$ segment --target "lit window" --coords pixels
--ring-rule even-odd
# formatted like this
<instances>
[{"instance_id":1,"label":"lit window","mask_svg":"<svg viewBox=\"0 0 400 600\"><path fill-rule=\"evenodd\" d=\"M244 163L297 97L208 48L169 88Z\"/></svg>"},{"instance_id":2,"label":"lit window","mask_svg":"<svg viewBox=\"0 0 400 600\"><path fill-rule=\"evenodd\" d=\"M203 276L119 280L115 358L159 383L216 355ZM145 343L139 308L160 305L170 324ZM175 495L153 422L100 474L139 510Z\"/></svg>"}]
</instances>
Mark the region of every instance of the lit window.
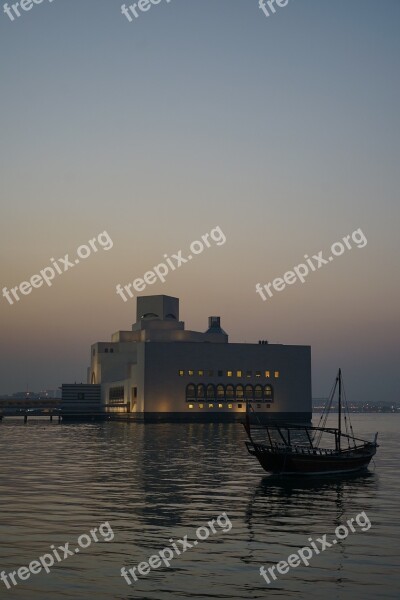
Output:
<instances>
[{"instance_id":1,"label":"lit window","mask_svg":"<svg viewBox=\"0 0 400 600\"><path fill-rule=\"evenodd\" d=\"M223 404L219 403L221 404L218 404L219 409L220 408L223 408Z\"/></svg>"},{"instance_id":2,"label":"lit window","mask_svg":"<svg viewBox=\"0 0 400 600\"><path fill-rule=\"evenodd\" d=\"M217 397L221 399L224 399L225 397L225 389L223 385L221 384L220 383L217 387Z\"/></svg>"},{"instance_id":3,"label":"lit window","mask_svg":"<svg viewBox=\"0 0 400 600\"><path fill-rule=\"evenodd\" d=\"M265 371L265 377L268 378L270 377L270 371Z\"/></svg>"},{"instance_id":4,"label":"lit window","mask_svg":"<svg viewBox=\"0 0 400 600\"><path fill-rule=\"evenodd\" d=\"M236 373L236 377L241 378L242 376L242 372L241 370L237 370Z\"/></svg>"},{"instance_id":5,"label":"lit window","mask_svg":"<svg viewBox=\"0 0 400 600\"><path fill-rule=\"evenodd\" d=\"M233 408L233 405L232 404L228 404L228 408L231 409Z\"/></svg>"},{"instance_id":6,"label":"lit window","mask_svg":"<svg viewBox=\"0 0 400 600\"><path fill-rule=\"evenodd\" d=\"M247 378L251 378L252 374L252 371L251 370L246 372L246 376Z\"/></svg>"},{"instance_id":7,"label":"lit window","mask_svg":"<svg viewBox=\"0 0 400 600\"><path fill-rule=\"evenodd\" d=\"M184 376L184 370L179 370L179 375L180 377Z\"/></svg>"},{"instance_id":8,"label":"lit window","mask_svg":"<svg viewBox=\"0 0 400 600\"><path fill-rule=\"evenodd\" d=\"M194 375L194 371L193 370L189 370L188 373L189 376L193 376Z\"/></svg>"},{"instance_id":9,"label":"lit window","mask_svg":"<svg viewBox=\"0 0 400 600\"><path fill-rule=\"evenodd\" d=\"M203 404L199 404L199 409L203 409L204 405Z\"/></svg>"},{"instance_id":10,"label":"lit window","mask_svg":"<svg viewBox=\"0 0 400 600\"><path fill-rule=\"evenodd\" d=\"M264 388L264 399L266 399L271 400L273 397L273 389L271 385L267 384Z\"/></svg>"},{"instance_id":11,"label":"lit window","mask_svg":"<svg viewBox=\"0 0 400 600\"><path fill-rule=\"evenodd\" d=\"M244 396L244 390L243 385L240 385L240 384L236 386L236 398L238 399L242 399Z\"/></svg>"},{"instance_id":12,"label":"lit window","mask_svg":"<svg viewBox=\"0 0 400 600\"><path fill-rule=\"evenodd\" d=\"M256 371L256 375L255 373L256 378L260 378L261 376L261 372L260 371Z\"/></svg>"},{"instance_id":13,"label":"lit window","mask_svg":"<svg viewBox=\"0 0 400 600\"><path fill-rule=\"evenodd\" d=\"M204 371L202 370L198 370L198 376L204 376Z\"/></svg>"},{"instance_id":14,"label":"lit window","mask_svg":"<svg viewBox=\"0 0 400 600\"><path fill-rule=\"evenodd\" d=\"M207 406L209 406L209 408L213 408L215 406L211 403Z\"/></svg>"},{"instance_id":15,"label":"lit window","mask_svg":"<svg viewBox=\"0 0 400 600\"><path fill-rule=\"evenodd\" d=\"M233 373L232 371L227 371L227 377L232 377Z\"/></svg>"},{"instance_id":16,"label":"lit window","mask_svg":"<svg viewBox=\"0 0 400 600\"><path fill-rule=\"evenodd\" d=\"M226 393L225 391L226 399L231 401L234 400L235 394L234 386L230 384L229 383L226 387Z\"/></svg>"},{"instance_id":17,"label":"lit window","mask_svg":"<svg viewBox=\"0 0 400 600\"><path fill-rule=\"evenodd\" d=\"M190 404L188 405L189 409L193 409L194 407L194 405L192 404Z\"/></svg>"},{"instance_id":18,"label":"lit window","mask_svg":"<svg viewBox=\"0 0 400 600\"><path fill-rule=\"evenodd\" d=\"M280 374L279 371L275 371L274 373L274 377L277 378L279 378Z\"/></svg>"}]
</instances>

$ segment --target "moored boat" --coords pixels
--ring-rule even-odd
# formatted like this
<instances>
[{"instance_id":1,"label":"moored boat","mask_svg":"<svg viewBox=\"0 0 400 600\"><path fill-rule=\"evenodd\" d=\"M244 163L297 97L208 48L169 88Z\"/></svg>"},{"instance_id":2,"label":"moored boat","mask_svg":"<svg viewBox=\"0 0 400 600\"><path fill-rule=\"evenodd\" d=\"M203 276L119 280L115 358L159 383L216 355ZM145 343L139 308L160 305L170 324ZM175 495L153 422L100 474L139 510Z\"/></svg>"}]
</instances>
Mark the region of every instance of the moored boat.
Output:
<instances>
[{"instance_id":1,"label":"moored boat","mask_svg":"<svg viewBox=\"0 0 400 600\"><path fill-rule=\"evenodd\" d=\"M319 426L303 425L282 423L262 425L254 427L250 423L249 412L252 408L251 403L247 405L245 428L249 438L246 444L249 453L257 458L264 470L273 474L292 475L317 475L351 473L366 469L377 450L377 433L373 442L355 437L351 423L347 403L343 412L342 402L342 376L340 368L333 389L321 417ZM331 410L336 390L338 388L338 428L326 427L327 418ZM345 431L343 431L342 416L344 412ZM260 440L260 433L264 435Z\"/></svg>"}]
</instances>

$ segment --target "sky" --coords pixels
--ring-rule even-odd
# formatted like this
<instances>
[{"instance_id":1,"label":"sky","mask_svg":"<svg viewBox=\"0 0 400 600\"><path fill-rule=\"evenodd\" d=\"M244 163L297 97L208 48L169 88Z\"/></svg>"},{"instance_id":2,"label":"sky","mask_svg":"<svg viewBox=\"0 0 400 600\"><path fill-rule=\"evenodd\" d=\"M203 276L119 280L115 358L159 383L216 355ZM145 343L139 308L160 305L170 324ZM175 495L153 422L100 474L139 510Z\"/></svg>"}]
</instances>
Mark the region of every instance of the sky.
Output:
<instances>
[{"instance_id":1,"label":"sky","mask_svg":"<svg viewBox=\"0 0 400 600\"><path fill-rule=\"evenodd\" d=\"M130 22L121 12L121 0L46 0L11 20L0 7L0 192L2 215L0 224L1 290L14 288L57 261L61 274L12 303L0 295L0 393L56 388L65 382L85 381L92 342L109 340L113 331L130 328L136 317L136 297L125 302L116 293L116 285L132 282L180 250L187 258L190 244L219 226L227 242L209 247L137 295L166 294L181 298L181 317L188 329L205 331L208 315L220 315L231 342L271 342L312 345L313 396L327 396L339 365L342 369L348 397L353 401L399 400L400 281L399 276L399 114L400 2L396 0L291 0L268 18L253 0L164 0ZM326 261L332 245L360 229L367 243L359 248L350 236L351 247L307 275L264 299L255 288L270 283L321 251ZM105 232L112 243L70 267L58 259L77 256L77 248Z\"/></svg>"}]
</instances>

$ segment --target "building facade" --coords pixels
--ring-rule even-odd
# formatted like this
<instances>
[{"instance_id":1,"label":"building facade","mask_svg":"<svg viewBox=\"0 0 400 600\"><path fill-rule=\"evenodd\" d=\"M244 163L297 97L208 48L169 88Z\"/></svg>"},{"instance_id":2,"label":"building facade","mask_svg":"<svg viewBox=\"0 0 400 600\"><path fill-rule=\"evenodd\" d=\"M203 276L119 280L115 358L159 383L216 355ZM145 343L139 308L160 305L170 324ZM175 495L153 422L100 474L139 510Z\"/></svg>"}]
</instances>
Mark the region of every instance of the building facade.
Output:
<instances>
[{"instance_id":1,"label":"building facade","mask_svg":"<svg viewBox=\"0 0 400 600\"><path fill-rule=\"evenodd\" d=\"M207 332L188 331L179 319L179 300L169 296L141 296L137 300L137 319L131 330L114 332L110 342L98 342L91 347L91 364L88 370L88 384L101 385L101 403L104 411L120 417L152 421L242 421L246 410L246 403L250 403L259 420L283 420L295 422L310 422L312 414L311 383L311 350L309 346L296 346L262 343L255 344L229 343L227 333L221 328L220 317L210 317Z\"/></svg>"}]
</instances>

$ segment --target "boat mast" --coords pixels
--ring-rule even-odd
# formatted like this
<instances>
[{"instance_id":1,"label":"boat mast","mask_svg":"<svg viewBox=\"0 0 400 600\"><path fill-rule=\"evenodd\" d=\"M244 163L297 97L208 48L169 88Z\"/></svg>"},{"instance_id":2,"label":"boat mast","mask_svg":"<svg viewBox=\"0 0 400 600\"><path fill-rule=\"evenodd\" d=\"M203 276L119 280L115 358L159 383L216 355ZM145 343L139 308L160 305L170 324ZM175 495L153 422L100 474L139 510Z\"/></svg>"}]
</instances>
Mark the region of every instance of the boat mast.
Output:
<instances>
[{"instance_id":1,"label":"boat mast","mask_svg":"<svg viewBox=\"0 0 400 600\"><path fill-rule=\"evenodd\" d=\"M339 383L338 392L339 396L338 405L338 449L340 452L341 436L341 370L339 367L338 380L338 385Z\"/></svg>"}]
</instances>

